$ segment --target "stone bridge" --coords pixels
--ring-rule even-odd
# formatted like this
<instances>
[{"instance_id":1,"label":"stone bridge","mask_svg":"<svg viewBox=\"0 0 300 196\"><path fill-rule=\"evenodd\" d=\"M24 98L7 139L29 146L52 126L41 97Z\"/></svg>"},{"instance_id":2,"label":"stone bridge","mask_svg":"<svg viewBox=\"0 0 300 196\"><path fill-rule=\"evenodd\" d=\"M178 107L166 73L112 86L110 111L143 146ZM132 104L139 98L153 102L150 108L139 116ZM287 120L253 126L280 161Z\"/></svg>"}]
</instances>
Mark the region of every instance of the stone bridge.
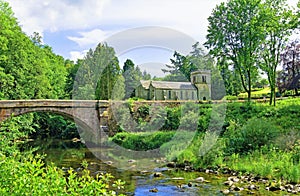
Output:
<instances>
[{"instance_id":1,"label":"stone bridge","mask_svg":"<svg viewBox=\"0 0 300 196\"><path fill-rule=\"evenodd\" d=\"M102 133L101 125L105 125L107 120L107 115L104 115L104 111L108 109L109 105L109 101L91 100L0 100L0 122L4 121L12 116L17 116L28 113L33 112L49 112L59 114L70 119L74 119L77 126L81 131L81 132L88 133L89 137L96 139Z\"/></svg>"}]
</instances>

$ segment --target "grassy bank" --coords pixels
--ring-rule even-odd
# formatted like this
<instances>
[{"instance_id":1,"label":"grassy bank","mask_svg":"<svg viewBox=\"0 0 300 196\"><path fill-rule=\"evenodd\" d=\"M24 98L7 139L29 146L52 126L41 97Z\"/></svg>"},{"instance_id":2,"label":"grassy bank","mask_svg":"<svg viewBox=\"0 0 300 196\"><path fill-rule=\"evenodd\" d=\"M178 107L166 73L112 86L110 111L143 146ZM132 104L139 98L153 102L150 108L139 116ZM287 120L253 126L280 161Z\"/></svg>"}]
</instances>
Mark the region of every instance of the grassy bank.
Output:
<instances>
[{"instance_id":1,"label":"grassy bank","mask_svg":"<svg viewBox=\"0 0 300 196\"><path fill-rule=\"evenodd\" d=\"M199 111L197 131L191 143L187 144L182 144L180 138L183 138L191 132L179 131L182 133L176 134L177 139L166 142L174 132L164 132L156 133L161 136L152 141L153 134L150 136L145 133L140 135L136 134L122 133L117 134L112 140L116 141L118 144L131 149L137 149L139 140L146 149L151 149L153 145L156 147L161 144L160 149L167 154L168 161L176 161L179 163L188 163L197 168L204 168L212 166L228 167L242 173L250 172L262 176L279 180L298 183L300 182L300 124L299 120L300 114L300 98L290 99L279 101L277 107L270 106L266 104L258 103L228 103L227 107L226 116L222 132L216 141L215 145L204 153L199 151L204 146L210 143L215 142L214 137L210 137L205 131L208 127L211 110L208 105L194 105L194 107L200 107ZM184 116L178 119L184 121L187 116Z\"/></svg>"}]
</instances>

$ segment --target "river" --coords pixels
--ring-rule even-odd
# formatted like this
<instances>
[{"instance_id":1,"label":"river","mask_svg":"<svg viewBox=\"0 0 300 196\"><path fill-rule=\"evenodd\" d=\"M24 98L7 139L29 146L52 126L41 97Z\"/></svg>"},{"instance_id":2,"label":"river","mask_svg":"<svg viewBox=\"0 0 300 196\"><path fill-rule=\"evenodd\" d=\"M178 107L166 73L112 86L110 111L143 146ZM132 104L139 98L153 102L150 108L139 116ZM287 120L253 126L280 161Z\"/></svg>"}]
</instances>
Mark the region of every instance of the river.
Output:
<instances>
[{"instance_id":1,"label":"river","mask_svg":"<svg viewBox=\"0 0 300 196\"><path fill-rule=\"evenodd\" d=\"M163 167L152 168L148 170L140 171L134 171L134 169L124 169L116 168L108 162L103 162L95 156L95 151L100 149L87 148L79 142L74 142L70 140L58 140L48 139L46 140L36 140L27 144L26 148L37 148L36 153L43 154L47 154L45 161L47 163L53 162L57 166L65 170L69 169L71 167L76 170L81 170L81 164L84 160L88 162L89 166L88 167L92 174L96 174L100 172L106 173L107 172L126 182L124 194L128 195L143 196L150 195L163 196L176 195L185 196L204 195L225 195L220 191L226 189L224 183L229 176L208 174L203 172L186 172L178 169L174 169ZM128 168L135 166L133 161L128 161ZM235 192L231 195L243 195L243 192ZM109 151L112 149L106 148L102 148L101 151ZM156 178L154 174L161 174L162 176ZM204 179L204 181L195 180L200 178Z\"/></svg>"}]
</instances>

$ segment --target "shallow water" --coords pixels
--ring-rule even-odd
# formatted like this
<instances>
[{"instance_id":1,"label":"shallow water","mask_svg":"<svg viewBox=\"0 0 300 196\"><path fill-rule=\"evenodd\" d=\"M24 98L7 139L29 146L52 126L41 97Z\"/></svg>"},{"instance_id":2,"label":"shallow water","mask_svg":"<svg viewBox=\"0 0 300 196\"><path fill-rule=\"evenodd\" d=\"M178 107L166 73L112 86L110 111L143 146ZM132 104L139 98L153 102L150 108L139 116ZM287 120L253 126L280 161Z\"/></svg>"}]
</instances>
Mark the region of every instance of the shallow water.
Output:
<instances>
[{"instance_id":1,"label":"shallow water","mask_svg":"<svg viewBox=\"0 0 300 196\"><path fill-rule=\"evenodd\" d=\"M180 196L209 195L224 195L219 191L227 188L223 184L227 177L223 176L214 175L198 172L187 172L166 168L159 164L160 167L155 167L157 163L153 160L142 160L140 165L144 166L144 170L137 169L138 162L131 161L121 156L120 159L125 159L122 163L122 167L115 167L112 161L108 161L107 157L105 161L102 161L96 156L101 152L108 155L112 149L108 148L87 148L79 143L75 143L71 141L55 140L40 140L29 143L27 147L38 147L37 153L42 154L47 154L45 159L46 163L52 162L57 166L66 169L71 167L76 170L81 170L81 164L85 159L89 164L88 169L95 175L100 172L106 173L110 173L118 179L121 179L126 182L124 194L130 195L143 196L150 195L163 196L176 195ZM206 182L198 182L194 180L199 177L203 177ZM161 177L154 177L154 172L159 172L164 175ZM245 193L239 192L230 195L245 195ZM256 195L266 195L264 191ZM155 188L158 192L150 192L150 190L154 190ZM267 193L270 195L277 195L275 194Z\"/></svg>"}]
</instances>

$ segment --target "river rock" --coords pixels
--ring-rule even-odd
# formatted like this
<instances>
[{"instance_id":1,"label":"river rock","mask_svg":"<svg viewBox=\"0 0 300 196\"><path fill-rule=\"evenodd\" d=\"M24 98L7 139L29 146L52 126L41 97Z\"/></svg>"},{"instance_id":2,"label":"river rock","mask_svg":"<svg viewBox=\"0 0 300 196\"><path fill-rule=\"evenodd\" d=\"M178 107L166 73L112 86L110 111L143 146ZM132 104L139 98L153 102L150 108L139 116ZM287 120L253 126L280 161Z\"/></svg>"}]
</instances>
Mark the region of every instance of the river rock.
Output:
<instances>
[{"instance_id":1,"label":"river rock","mask_svg":"<svg viewBox=\"0 0 300 196\"><path fill-rule=\"evenodd\" d=\"M228 181L237 182L239 182L239 178L231 176L231 177L228 178Z\"/></svg>"},{"instance_id":2,"label":"river rock","mask_svg":"<svg viewBox=\"0 0 300 196\"><path fill-rule=\"evenodd\" d=\"M281 189L278 187L272 186L270 187L266 187L266 190L274 192L272 191L279 191Z\"/></svg>"},{"instance_id":3,"label":"river rock","mask_svg":"<svg viewBox=\"0 0 300 196\"><path fill-rule=\"evenodd\" d=\"M200 182L204 182L205 181L204 177L199 177L195 179L195 181Z\"/></svg>"},{"instance_id":4,"label":"river rock","mask_svg":"<svg viewBox=\"0 0 300 196\"><path fill-rule=\"evenodd\" d=\"M174 177L170 179L174 180L184 180L184 178L182 177Z\"/></svg>"},{"instance_id":5,"label":"river rock","mask_svg":"<svg viewBox=\"0 0 300 196\"><path fill-rule=\"evenodd\" d=\"M223 189L225 190L221 190L220 192L226 195L227 195L231 192L230 191L229 189Z\"/></svg>"},{"instance_id":6,"label":"river rock","mask_svg":"<svg viewBox=\"0 0 300 196\"><path fill-rule=\"evenodd\" d=\"M233 190L239 192L239 191L243 191L245 189L241 187L234 187Z\"/></svg>"},{"instance_id":7,"label":"river rock","mask_svg":"<svg viewBox=\"0 0 300 196\"><path fill-rule=\"evenodd\" d=\"M112 161L111 161L104 162L108 165L112 165L114 163Z\"/></svg>"},{"instance_id":8,"label":"river rock","mask_svg":"<svg viewBox=\"0 0 300 196\"><path fill-rule=\"evenodd\" d=\"M135 160L132 159L128 160L128 163L135 163L137 161Z\"/></svg>"},{"instance_id":9,"label":"river rock","mask_svg":"<svg viewBox=\"0 0 300 196\"><path fill-rule=\"evenodd\" d=\"M252 184L247 187L249 191L250 190L254 190L259 189L253 184Z\"/></svg>"},{"instance_id":10,"label":"river rock","mask_svg":"<svg viewBox=\"0 0 300 196\"><path fill-rule=\"evenodd\" d=\"M77 142L81 142L81 140L77 138L73 138L72 141L72 142L76 143Z\"/></svg>"},{"instance_id":11,"label":"river rock","mask_svg":"<svg viewBox=\"0 0 300 196\"><path fill-rule=\"evenodd\" d=\"M155 177L162 177L164 175L160 172L156 172L152 175Z\"/></svg>"},{"instance_id":12,"label":"river rock","mask_svg":"<svg viewBox=\"0 0 300 196\"><path fill-rule=\"evenodd\" d=\"M139 172L143 175L146 174L147 174L150 172L146 170L143 170Z\"/></svg>"},{"instance_id":13,"label":"river rock","mask_svg":"<svg viewBox=\"0 0 300 196\"><path fill-rule=\"evenodd\" d=\"M171 168L175 168L176 167L176 163L174 162L168 162L166 166Z\"/></svg>"},{"instance_id":14,"label":"river rock","mask_svg":"<svg viewBox=\"0 0 300 196\"><path fill-rule=\"evenodd\" d=\"M225 180L224 185L228 186L232 186L234 182L232 181L226 181Z\"/></svg>"},{"instance_id":15,"label":"river rock","mask_svg":"<svg viewBox=\"0 0 300 196\"><path fill-rule=\"evenodd\" d=\"M154 189L150 189L149 192L157 193L158 191L158 189L156 188L152 188Z\"/></svg>"}]
</instances>

